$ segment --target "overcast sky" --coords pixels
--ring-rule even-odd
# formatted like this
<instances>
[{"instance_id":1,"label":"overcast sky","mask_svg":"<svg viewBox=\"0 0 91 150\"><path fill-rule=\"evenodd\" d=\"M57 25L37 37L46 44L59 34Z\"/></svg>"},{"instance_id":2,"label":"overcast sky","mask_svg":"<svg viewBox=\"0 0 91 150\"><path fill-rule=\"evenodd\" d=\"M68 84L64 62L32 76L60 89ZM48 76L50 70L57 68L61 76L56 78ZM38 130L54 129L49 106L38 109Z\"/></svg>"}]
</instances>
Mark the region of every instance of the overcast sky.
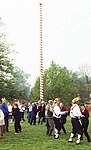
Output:
<instances>
[{"instance_id":1,"label":"overcast sky","mask_svg":"<svg viewBox=\"0 0 91 150\"><path fill-rule=\"evenodd\" d=\"M30 83L32 86L35 80L35 79L39 74L39 43L40 45L39 36L40 36L39 31L40 10L39 3L42 2L43 6L42 5L43 11L43 49L44 65L44 69L49 67L52 60L53 60L62 67L65 66L69 69L73 70L77 70L78 67L85 64L91 65L91 0L0 0L0 16L5 24L5 31L7 35L7 39L10 43L14 43L15 47L18 52L18 54L14 54L15 64L17 66L24 70L26 74L27 73L31 74L31 79Z\"/></svg>"}]
</instances>

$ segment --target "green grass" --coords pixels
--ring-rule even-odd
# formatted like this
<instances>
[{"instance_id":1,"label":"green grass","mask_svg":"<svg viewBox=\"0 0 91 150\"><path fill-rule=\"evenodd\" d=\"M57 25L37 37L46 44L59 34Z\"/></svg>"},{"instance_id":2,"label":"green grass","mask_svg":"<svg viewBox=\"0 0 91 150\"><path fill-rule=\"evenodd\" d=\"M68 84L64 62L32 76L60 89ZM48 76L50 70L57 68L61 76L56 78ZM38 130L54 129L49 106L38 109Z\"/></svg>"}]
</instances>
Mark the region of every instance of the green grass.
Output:
<instances>
[{"instance_id":1,"label":"green grass","mask_svg":"<svg viewBox=\"0 0 91 150\"><path fill-rule=\"evenodd\" d=\"M74 139L73 143L68 143L69 135L70 137L71 128L70 117L68 117L67 120L67 122L65 126L67 130L67 135L63 135L65 134L61 131L61 133L59 139L54 139L54 137L53 135L49 137L46 134L46 127L43 123L43 125L39 125L37 123L36 126L28 124L27 121L27 117L25 122L21 123L23 130L23 132L16 135L14 133L14 129L13 124L10 124L9 127L10 131L9 133L5 133L3 139L0 139L0 150L75 150L91 150L91 143L88 143L85 136L83 142L82 140L80 145L76 145L75 143L76 139ZM89 132L91 136L91 128L89 125Z\"/></svg>"}]
</instances>

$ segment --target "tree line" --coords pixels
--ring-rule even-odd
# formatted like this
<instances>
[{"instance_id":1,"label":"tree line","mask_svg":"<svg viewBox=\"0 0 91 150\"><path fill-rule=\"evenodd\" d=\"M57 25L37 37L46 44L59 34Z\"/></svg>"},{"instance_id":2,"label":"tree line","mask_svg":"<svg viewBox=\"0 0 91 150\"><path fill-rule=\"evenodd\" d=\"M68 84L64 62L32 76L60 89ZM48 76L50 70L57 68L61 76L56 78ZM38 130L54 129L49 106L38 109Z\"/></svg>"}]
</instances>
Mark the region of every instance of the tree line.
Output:
<instances>
[{"instance_id":1,"label":"tree line","mask_svg":"<svg viewBox=\"0 0 91 150\"><path fill-rule=\"evenodd\" d=\"M65 67L62 67L57 64L53 61L52 61L50 66L49 68L44 70L44 100L46 101L50 99L54 99L53 100L57 97L63 98L62 99L62 101L66 104L71 104L71 100L75 97L79 95L83 103L84 102L89 102L90 98L89 96L90 96L91 89L88 90L87 86L91 86L91 78L90 74L88 77L88 70L87 72L88 67L85 67L85 68L82 66L80 67L78 72L73 72L69 70ZM40 77L38 77L35 82L35 84L33 88L32 87L31 95L33 100L35 100L35 101L40 99ZM91 67L89 70L90 71Z\"/></svg>"}]
</instances>

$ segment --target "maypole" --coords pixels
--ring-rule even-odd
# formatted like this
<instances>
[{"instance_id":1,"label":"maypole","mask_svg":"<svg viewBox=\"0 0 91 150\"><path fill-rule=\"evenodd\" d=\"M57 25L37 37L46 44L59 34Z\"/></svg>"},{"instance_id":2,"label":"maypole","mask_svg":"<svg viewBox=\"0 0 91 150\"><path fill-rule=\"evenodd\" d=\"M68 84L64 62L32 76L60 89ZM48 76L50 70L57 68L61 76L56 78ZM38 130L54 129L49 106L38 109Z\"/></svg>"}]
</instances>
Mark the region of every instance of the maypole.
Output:
<instances>
[{"instance_id":1,"label":"maypole","mask_svg":"<svg viewBox=\"0 0 91 150\"><path fill-rule=\"evenodd\" d=\"M43 55L42 42L42 3L40 3L40 100L43 101L44 97L44 89L43 76Z\"/></svg>"}]
</instances>

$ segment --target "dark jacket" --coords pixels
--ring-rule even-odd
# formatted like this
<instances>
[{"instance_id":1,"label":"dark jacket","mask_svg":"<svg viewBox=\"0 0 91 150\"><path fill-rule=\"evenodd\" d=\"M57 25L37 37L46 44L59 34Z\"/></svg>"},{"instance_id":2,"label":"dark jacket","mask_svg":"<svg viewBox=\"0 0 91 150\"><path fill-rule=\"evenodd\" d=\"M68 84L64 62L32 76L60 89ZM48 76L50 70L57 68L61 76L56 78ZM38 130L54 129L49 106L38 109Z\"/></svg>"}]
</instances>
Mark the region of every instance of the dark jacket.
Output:
<instances>
[{"instance_id":1,"label":"dark jacket","mask_svg":"<svg viewBox=\"0 0 91 150\"><path fill-rule=\"evenodd\" d=\"M32 116L36 116L37 114L37 107L35 103L32 108Z\"/></svg>"},{"instance_id":2,"label":"dark jacket","mask_svg":"<svg viewBox=\"0 0 91 150\"><path fill-rule=\"evenodd\" d=\"M40 106L38 110L39 112L39 116L44 117L45 117L45 104L44 106Z\"/></svg>"},{"instance_id":3,"label":"dark jacket","mask_svg":"<svg viewBox=\"0 0 91 150\"><path fill-rule=\"evenodd\" d=\"M63 114L65 115L61 115L61 123L64 124L66 123L67 114ZM62 111L66 111L66 110L63 106L61 110Z\"/></svg>"},{"instance_id":4,"label":"dark jacket","mask_svg":"<svg viewBox=\"0 0 91 150\"><path fill-rule=\"evenodd\" d=\"M83 112L82 110L82 115L83 113L84 117L82 117L82 123L88 123L89 121L89 112L86 108Z\"/></svg>"},{"instance_id":5,"label":"dark jacket","mask_svg":"<svg viewBox=\"0 0 91 150\"><path fill-rule=\"evenodd\" d=\"M13 108L13 113L12 113L14 117L14 118L16 121L20 121L21 119L19 108Z\"/></svg>"}]
</instances>

